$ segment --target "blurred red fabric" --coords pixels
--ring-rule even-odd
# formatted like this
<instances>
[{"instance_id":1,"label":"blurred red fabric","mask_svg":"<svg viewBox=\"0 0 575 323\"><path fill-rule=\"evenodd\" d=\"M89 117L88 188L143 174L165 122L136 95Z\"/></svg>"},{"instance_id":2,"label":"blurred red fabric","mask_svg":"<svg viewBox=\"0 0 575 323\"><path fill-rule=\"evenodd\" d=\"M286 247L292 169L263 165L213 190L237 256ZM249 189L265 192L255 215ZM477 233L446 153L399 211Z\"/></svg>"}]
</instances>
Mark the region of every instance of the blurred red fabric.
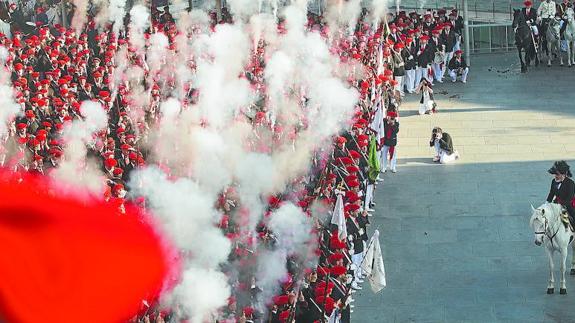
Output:
<instances>
[{"instance_id":1,"label":"blurred red fabric","mask_svg":"<svg viewBox=\"0 0 575 323\"><path fill-rule=\"evenodd\" d=\"M0 182L0 321L15 322L120 322L131 318L139 309L143 299L156 297L160 291L168 269L165 250L161 240L136 209L127 207L125 215L118 214L116 208L101 201L88 202L59 196L42 178L25 177L21 183L14 178L5 176Z\"/></svg>"}]
</instances>

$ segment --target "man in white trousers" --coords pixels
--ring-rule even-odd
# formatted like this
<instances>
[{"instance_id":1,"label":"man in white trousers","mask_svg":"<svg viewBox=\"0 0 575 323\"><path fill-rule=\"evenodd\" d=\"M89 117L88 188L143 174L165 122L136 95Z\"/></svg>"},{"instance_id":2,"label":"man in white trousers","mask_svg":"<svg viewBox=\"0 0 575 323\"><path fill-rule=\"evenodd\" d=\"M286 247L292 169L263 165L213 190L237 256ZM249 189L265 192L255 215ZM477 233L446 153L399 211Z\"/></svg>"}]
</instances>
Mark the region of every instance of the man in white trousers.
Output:
<instances>
[{"instance_id":1,"label":"man in white trousers","mask_svg":"<svg viewBox=\"0 0 575 323\"><path fill-rule=\"evenodd\" d=\"M450 61L448 65L449 73L452 82L456 82L458 76L462 82L462 83L466 83L469 72L469 68L466 63L465 59L462 55L463 52L461 50L457 50L454 57Z\"/></svg>"},{"instance_id":2,"label":"man in white trousers","mask_svg":"<svg viewBox=\"0 0 575 323\"><path fill-rule=\"evenodd\" d=\"M445 47L441 38L440 37L442 31L438 27L432 31L432 38L430 44L434 50L434 56L432 64L433 73L433 77L438 83L443 83L443 68L442 64L444 63L445 59Z\"/></svg>"},{"instance_id":3,"label":"man in white trousers","mask_svg":"<svg viewBox=\"0 0 575 323\"><path fill-rule=\"evenodd\" d=\"M455 47L457 41L456 36L451 23L448 22L443 24L444 31L441 35L442 41L445 47L445 59L443 63L443 74L446 74L446 71L448 71L448 65L454 55Z\"/></svg>"},{"instance_id":4,"label":"man in white trousers","mask_svg":"<svg viewBox=\"0 0 575 323\"><path fill-rule=\"evenodd\" d=\"M417 50L416 55L417 67L415 84L419 84L422 78L426 78L429 82L433 83L433 80L429 78L428 70L433 60L434 55L432 46L428 45L429 40L429 36L423 34L420 38L420 44Z\"/></svg>"},{"instance_id":5,"label":"man in white trousers","mask_svg":"<svg viewBox=\"0 0 575 323\"><path fill-rule=\"evenodd\" d=\"M407 37L405 47L402 49L401 54L404 60L405 64L405 76L403 80L404 86L408 93L414 93L416 85L415 81L416 79L416 73L417 63L415 58L416 50L416 46L412 37Z\"/></svg>"},{"instance_id":6,"label":"man in white trousers","mask_svg":"<svg viewBox=\"0 0 575 323\"><path fill-rule=\"evenodd\" d=\"M381 161L382 168L382 172L386 172L387 168L388 160L390 161L390 168L393 173L396 173L397 154L396 151L397 139L397 135L399 131L399 122L396 121L397 113L393 111L387 112L387 119L384 123L384 132L380 143L383 151Z\"/></svg>"}]
</instances>

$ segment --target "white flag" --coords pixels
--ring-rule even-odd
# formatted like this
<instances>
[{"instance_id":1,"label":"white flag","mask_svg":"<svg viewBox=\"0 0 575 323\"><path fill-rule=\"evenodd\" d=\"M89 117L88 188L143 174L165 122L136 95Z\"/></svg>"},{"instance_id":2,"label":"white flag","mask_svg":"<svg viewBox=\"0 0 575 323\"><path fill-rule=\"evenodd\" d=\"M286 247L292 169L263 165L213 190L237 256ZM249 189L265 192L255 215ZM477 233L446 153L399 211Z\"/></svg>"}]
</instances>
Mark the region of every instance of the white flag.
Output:
<instances>
[{"instance_id":1,"label":"white flag","mask_svg":"<svg viewBox=\"0 0 575 323\"><path fill-rule=\"evenodd\" d=\"M361 263L361 269L365 276L369 277L372 273L373 264L374 256L374 250L375 248L374 239L378 239L379 235L379 233L377 229L374 234L371 238L368 244L368 248L365 252L364 257Z\"/></svg>"},{"instance_id":2,"label":"white flag","mask_svg":"<svg viewBox=\"0 0 575 323\"><path fill-rule=\"evenodd\" d=\"M339 309L337 309L337 308L333 310L331 315L330 316L328 320L328 323L340 323L340 317L341 317Z\"/></svg>"},{"instance_id":3,"label":"white flag","mask_svg":"<svg viewBox=\"0 0 575 323\"><path fill-rule=\"evenodd\" d=\"M338 193L335 206L332 215L331 223L337 225L338 229L338 238L343 241L347 236L347 231L345 218L344 213L344 208L342 195Z\"/></svg>"},{"instance_id":4,"label":"white flag","mask_svg":"<svg viewBox=\"0 0 575 323\"><path fill-rule=\"evenodd\" d=\"M374 241L374 257L373 261L372 272L370 276L368 277L372 288L373 292L376 293L380 291L386 287L386 278L383 259L380 245L379 240L379 231L375 231L378 233L374 236L378 236Z\"/></svg>"},{"instance_id":5,"label":"white flag","mask_svg":"<svg viewBox=\"0 0 575 323\"><path fill-rule=\"evenodd\" d=\"M370 283L372 289L375 294L380 291L386 287L386 281L385 272L382 254L380 245L379 240L379 232L377 229L370 241L370 243L362 264L362 270L364 270L367 276Z\"/></svg>"}]
</instances>

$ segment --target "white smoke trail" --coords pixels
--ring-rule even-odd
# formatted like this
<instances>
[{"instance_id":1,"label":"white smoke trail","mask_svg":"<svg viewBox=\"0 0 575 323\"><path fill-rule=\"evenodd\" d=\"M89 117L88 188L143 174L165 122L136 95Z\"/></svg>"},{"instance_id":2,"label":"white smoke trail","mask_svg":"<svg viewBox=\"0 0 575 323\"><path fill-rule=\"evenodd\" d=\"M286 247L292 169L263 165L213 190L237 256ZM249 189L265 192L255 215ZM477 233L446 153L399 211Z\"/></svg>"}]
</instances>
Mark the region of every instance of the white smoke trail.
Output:
<instances>
[{"instance_id":1,"label":"white smoke trail","mask_svg":"<svg viewBox=\"0 0 575 323\"><path fill-rule=\"evenodd\" d=\"M398 0L373 0L371 4L371 8L370 12L371 18L372 16L373 25L376 26L381 22L382 22L385 17L389 11L389 8L395 3L399 7L400 1Z\"/></svg>"},{"instance_id":2,"label":"white smoke trail","mask_svg":"<svg viewBox=\"0 0 575 323\"><path fill-rule=\"evenodd\" d=\"M61 189L72 193L78 188L85 188L90 192L95 194L102 193L104 184L101 177L101 173L97 167L95 161L86 160L86 145L93 145L92 134L108 127L108 118L107 113L99 103L84 100L80 108L81 113L84 118L83 120L75 120L69 125L64 128L63 139L65 143L64 158L57 169L52 174Z\"/></svg>"},{"instance_id":3,"label":"white smoke trail","mask_svg":"<svg viewBox=\"0 0 575 323\"><path fill-rule=\"evenodd\" d=\"M140 52L141 52L145 45L145 41L144 34L145 29L149 27L150 21L150 14L148 8L139 4L132 7L130 11L130 41L133 46Z\"/></svg>"},{"instance_id":4,"label":"white smoke trail","mask_svg":"<svg viewBox=\"0 0 575 323\"><path fill-rule=\"evenodd\" d=\"M217 196L207 194L198 184L191 180L183 178L174 181L168 180L166 174L154 167L150 167L143 170L134 172L129 185L135 194L147 197L156 217L160 222L164 231L168 233L178 248L184 252L184 269L181 280L174 290L172 296L172 301L182 305L186 315L190 316L193 322L203 322L219 308L224 305L230 294L230 288L227 283L224 274L218 271L218 265L226 261L231 248L230 242L215 225L219 220L219 215L213 207Z\"/></svg>"},{"instance_id":5,"label":"white smoke trail","mask_svg":"<svg viewBox=\"0 0 575 323\"><path fill-rule=\"evenodd\" d=\"M117 34L123 27L124 19L126 12L125 8L126 4L126 0L110 0L108 11L108 21L113 22L113 31Z\"/></svg>"},{"instance_id":6,"label":"white smoke trail","mask_svg":"<svg viewBox=\"0 0 575 323\"><path fill-rule=\"evenodd\" d=\"M13 92L10 82L10 74L7 69L2 68L0 71L0 137L4 137L8 133L7 124L20 112L20 106L14 101ZM4 46L0 46L0 65L3 66L5 65L9 55L8 50Z\"/></svg>"},{"instance_id":7,"label":"white smoke trail","mask_svg":"<svg viewBox=\"0 0 575 323\"><path fill-rule=\"evenodd\" d=\"M76 32L78 35L80 32L87 21L87 17L88 17L87 13L89 2L88 0L73 0L74 7L74 14L72 19L71 26Z\"/></svg>"},{"instance_id":8,"label":"white smoke trail","mask_svg":"<svg viewBox=\"0 0 575 323\"><path fill-rule=\"evenodd\" d=\"M226 262L231 244L214 225L220 218L214 207L218 194L231 186L235 188L242 215L237 230L243 234L238 240L252 249L257 265L256 284L264 289L264 301L269 300L286 274L286 259L295 255L307 260L314 237L310 234L312 225L301 209L289 203L272 214L268 226L278 237L277 248L272 251L247 240L256 236L255 227L262 220L266 205L261 201L267 196L285 191L288 184L308 172L312 154L344 126L354 109L358 94L338 78L339 59L331 54L326 40L316 33L309 33L305 30L307 1L301 0L282 10L287 33L279 35L270 15L257 13L258 1L249 2L246 7L237 7L247 3L243 0L230 2L236 23L232 25L217 25L212 33L207 32L205 15L197 13L183 14L178 26L195 35L190 39L175 37L178 50L177 59L167 59L159 68L161 73L175 73L175 78L181 83L191 80L199 95L197 103L187 109L174 98L160 104L161 119L151 141L154 158L169 166L170 177L153 167L133 173L130 186L135 194L146 196L150 201L150 207L162 225L186 256L182 280L173 292L171 302L181 305L197 323L211 316L225 301L230 292L224 276L218 269L218 265ZM247 64L253 64L256 46L261 38L266 41L265 54L256 59L263 61L266 90L270 100L261 105L254 104L260 95L244 77ZM267 120L273 118L290 133L298 129L296 136L283 138L274 143L266 121L254 128L247 119L263 108ZM343 17L334 17L345 29L356 25L358 2L354 1ZM235 263L226 263L234 271L248 270ZM209 295L195 284L204 284L206 290L216 289ZM147 53L159 57L170 53ZM149 58L150 66L157 63L155 58Z\"/></svg>"}]
</instances>

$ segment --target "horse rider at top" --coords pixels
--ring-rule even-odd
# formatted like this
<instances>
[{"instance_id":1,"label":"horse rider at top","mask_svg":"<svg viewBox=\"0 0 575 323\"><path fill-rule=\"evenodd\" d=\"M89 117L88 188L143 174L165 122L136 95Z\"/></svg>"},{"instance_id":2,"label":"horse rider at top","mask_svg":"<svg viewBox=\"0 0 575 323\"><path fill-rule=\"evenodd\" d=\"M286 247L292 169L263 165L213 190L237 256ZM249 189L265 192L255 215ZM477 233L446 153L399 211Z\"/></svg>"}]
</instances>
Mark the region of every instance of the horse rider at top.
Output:
<instances>
[{"instance_id":1,"label":"horse rider at top","mask_svg":"<svg viewBox=\"0 0 575 323\"><path fill-rule=\"evenodd\" d=\"M548 0L544 0L540 5L537 11L537 15L540 21L539 21L542 28L541 32L542 32L543 36L545 32L550 20L555 18L557 11L557 6L555 2L556 1Z\"/></svg>"},{"instance_id":2,"label":"horse rider at top","mask_svg":"<svg viewBox=\"0 0 575 323\"><path fill-rule=\"evenodd\" d=\"M563 21L560 31L561 38L563 41L564 37L564 33L566 29L568 23L567 18L567 9L573 7L570 1L571 0L563 0L562 4L557 5L557 14L560 16Z\"/></svg>"},{"instance_id":3,"label":"horse rider at top","mask_svg":"<svg viewBox=\"0 0 575 323\"><path fill-rule=\"evenodd\" d=\"M564 161L556 161L552 167L548 171L550 174L555 175L551 183L551 187L547 198L547 202L560 204L564 207L568 214L571 223L575 228L575 209L573 204L575 196L575 182L571 179L572 175L570 171L570 166Z\"/></svg>"},{"instance_id":4,"label":"horse rider at top","mask_svg":"<svg viewBox=\"0 0 575 323\"><path fill-rule=\"evenodd\" d=\"M532 7L533 3L529 0L525 0L527 1L524 1L524 8L522 8L522 13L524 16L527 23L531 28L533 32L533 35L537 38L539 34L537 26L537 17L538 19L537 12Z\"/></svg>"}]
</instances>

